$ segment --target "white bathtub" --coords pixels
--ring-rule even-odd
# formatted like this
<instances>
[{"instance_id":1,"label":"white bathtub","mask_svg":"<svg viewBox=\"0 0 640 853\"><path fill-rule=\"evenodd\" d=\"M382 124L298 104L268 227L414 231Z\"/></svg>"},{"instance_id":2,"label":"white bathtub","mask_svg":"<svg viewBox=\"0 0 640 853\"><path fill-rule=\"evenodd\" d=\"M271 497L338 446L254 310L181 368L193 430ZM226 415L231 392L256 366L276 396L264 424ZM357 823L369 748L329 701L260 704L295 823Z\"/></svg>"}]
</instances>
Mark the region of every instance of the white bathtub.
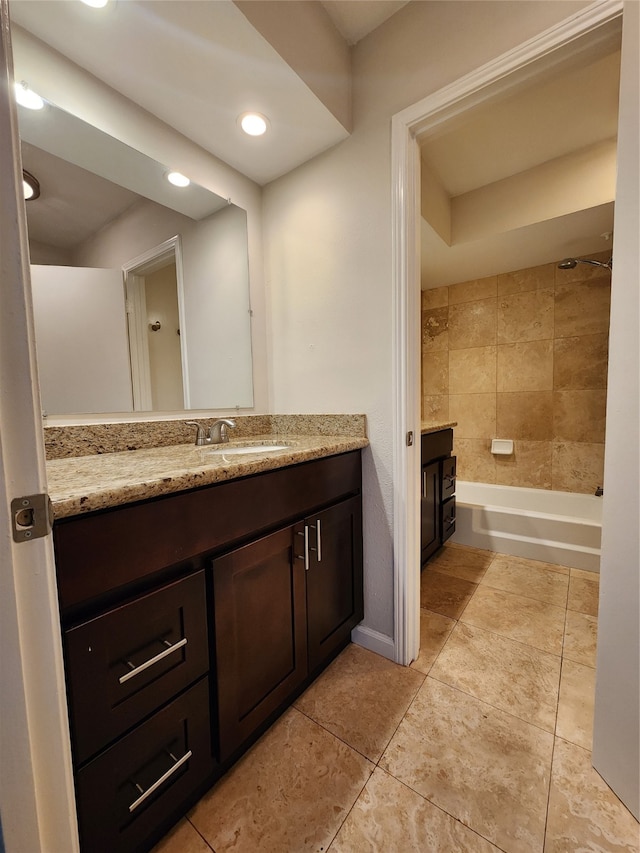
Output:
<instances>
[{"instance_id":1,"label":"white bathtub","mask_svg":"<svg viewBox=\"0 0 640 853\"><path fill-rule=\"evenodd\" d=\"M602 498L590 495L458 481L456 485L456 531L451 541L498 552L598 572L600 564Z\"/></svg>"}]
</instances>

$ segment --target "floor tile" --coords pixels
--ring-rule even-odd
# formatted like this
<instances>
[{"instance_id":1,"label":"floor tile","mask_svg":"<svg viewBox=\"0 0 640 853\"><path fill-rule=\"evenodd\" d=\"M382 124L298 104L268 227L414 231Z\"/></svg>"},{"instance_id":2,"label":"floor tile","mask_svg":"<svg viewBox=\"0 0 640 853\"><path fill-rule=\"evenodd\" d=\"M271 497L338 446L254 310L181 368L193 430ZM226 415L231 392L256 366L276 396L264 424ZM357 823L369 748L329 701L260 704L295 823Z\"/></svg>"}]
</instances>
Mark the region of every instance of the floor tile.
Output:
<instances>
[{"instance_id":1,"label":"floor tile","mask_svg":"<svg viewBox=\"0 0 640 853\"><path fill-rule=\"evenodd\" d=\"M567 610L566 615L563 651L563 657L592 667L596 667L597 623L597 617L575 611Z\"/></svg>"},{"instance_id":2,"label":"floor tile","mask_svg":"<svg viewBox=\"0 0 640 853\"><path fill-rule=\"evenodd\" d=\"M296 708L366 757L377 762L424 679L424 674L400 665L351 643L294 704Z\"/></svg>"},{"instance_id":3,"label":"floor tile","mask_svg":"<svg viewBox=\"0 0 640 853\"><path fill-rule=\"evenodd\" d=\"M602 853L635 853L639 850L640 826L591 766L590 752L557 738L554 752L545 853L567 853L571 851L584 851Z\"/></svg>"},{"instance_id":4,"label":"floor tile","mask_svg":"<svg viewBox=\"0 0 640 853\"><path fill-rule=\"evenodd\" d=\"M212 853L211 848L202 838L188 820L183 819L152 849L151 853Z\"/></svg>"},{"instance_id":5,"label":"floor tile","mask_svg":"<svg viewBox=\"0 0 640 853\"><path fill-rule=\"evenodd\" d=\"M540 853L543 843L553 741L552 735L428 677L394 736L380 763L382 768L492 842L510 853Z\"/></svg>"},{"instance_id":6,"label":"floor tile","mask_svg":"<svg viewBox=\"0 0 640 853\"><path fill-rule=\"evenodd\" d=\"M566 606L569 577L569 572L561 573L554 567L541 562L503 555L497 555L481 581L485 585L562 607Z\"/></svg>"},{"instance_id":7,"label":"floor tile","mask_svg":"<svg viewBox=\"0 0 640 853\"><path fill-rule=\"evenodd\" d=\"M429 570L434 570L440 573L475 583L481 580L494 557L494 553L475 549L464 549L460 547L456 548L446 545L429 563Z\"/></svg>"},{"instance_id":8,"label":"floor tile","mask_svg":"<svg viewBox=\"0 0 640 853\"><path fill-rule=\"evenodd\" d=\"M195 807L189 815L190 820L217 853L281 853L287 851L318 851L327 848L362 790L373 768L371 763L295 709L289 709Z\"/></svg>"},{"instance_id":9,"label":"floor tile","mask_svg":"<svg viewBox=\"0 0 640 853\"><path fill-rule=\"evenodd\" d=\"M415 661L411 664L411 668L427 674L445 643L451 631L456 624L455 620L449 618L422 608L420 612L420 648L418 656Z\"/></svg>"},{"instance_id":10,"label":"floor tile","mask_svg":"<svg viewBox=\"0 0 640 853\"><path fill-rule=\"evenodd\" d=\"M406 853L414 851L454 851L458 853L500 853L496 847L377 767L359 798L329 849L329 853Z\"/></svg>"},{"instance_id":11,"label":"floor tile","mask_svg":"<svg viewBox=\"0 0 640 853\"><path fill-rule=\"evenodd\" d=\"M421 574L421 607L454 619L458 618L463 611L477 587L477 585L468 581L436 572L427 568Z\"/></svg>"},{"instance_id":12,"label":"floor tile","mask_svg":"<svg viewBox=\"0 0 640 853\"><path fill-rule=\"evenodd\" d=\"M599 582L599 575L583 571L572 569L570 578L567 608L571 610L581 612L593 616L597 616L598 612Z\"/></svg>"},{"instance_id":13,"label":"floor tile","mask_svg":"<svg viewBox=\"0 0 640 853\"><path fill-rule=\"evenodd\" d=\"M529 645L552 654L561 655L564 629L565 609L511 593L493 589L483 584L478 587L476 592L461 617L461 621Z\"/></svg>"},{"instance_id":14,"label":"floor tile","mask_svg":"<svg viewBox=\"0 0 640 853\"><path fill-rule=\"evenodd\" d=\"M531 647L463 623L458 623L430 672L430 676L552 733L555 728L561 659Z\"/></svg>"},{"instance_id":15,"label":"floor tile","mask_svg":"<svg viewBox=\"0 0 640 853\"><path fill-rule=\"evenodd\" d=\"M565 659L562 665L556 735L586 749L591 750L592 746L595 687L595 669L588 666Z\"/></svg>"}]
</instances>

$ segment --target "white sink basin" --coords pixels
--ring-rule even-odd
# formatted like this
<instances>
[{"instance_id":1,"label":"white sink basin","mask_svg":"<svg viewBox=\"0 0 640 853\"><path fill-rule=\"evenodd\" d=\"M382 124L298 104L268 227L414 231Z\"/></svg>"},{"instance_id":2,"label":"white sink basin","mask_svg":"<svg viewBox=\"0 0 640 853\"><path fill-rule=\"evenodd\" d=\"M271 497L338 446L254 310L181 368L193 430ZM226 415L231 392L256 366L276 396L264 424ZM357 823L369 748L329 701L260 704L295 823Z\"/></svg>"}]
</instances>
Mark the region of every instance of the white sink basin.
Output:
<instances>
[{"instance_id":1,"label":"white sink basin","mask_svg":"<svg viewBox=\"0 0 640 853\"><path fill-rule=\"evenodd\" d=\"M208 455L222 455L227 456L247 454L253 454L266 453L288 449L291 445L283 444L250 444L238 446L221 446L214 448L208 448L204 452Z\"/></svg>"}]
</instances>

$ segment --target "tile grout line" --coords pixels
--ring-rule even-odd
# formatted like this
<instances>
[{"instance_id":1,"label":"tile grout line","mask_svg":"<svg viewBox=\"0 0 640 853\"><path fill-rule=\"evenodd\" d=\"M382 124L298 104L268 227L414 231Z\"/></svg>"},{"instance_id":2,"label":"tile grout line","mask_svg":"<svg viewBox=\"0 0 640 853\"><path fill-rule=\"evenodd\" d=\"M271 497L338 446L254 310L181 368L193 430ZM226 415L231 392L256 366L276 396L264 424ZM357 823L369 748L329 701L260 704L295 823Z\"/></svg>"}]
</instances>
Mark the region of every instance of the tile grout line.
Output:
<instances>
[{"instance_id":1,"label":"tile grout line","mask_svg":"<svg viewBox=\"0 0 640 853\"><path fill-rule=\"evenodd\" d=\"M188 815L185 816L187 821L193 828L198 835L212 852L215 853L215 850L195 825L192 821Z\"/></svg>"}]
</instances>

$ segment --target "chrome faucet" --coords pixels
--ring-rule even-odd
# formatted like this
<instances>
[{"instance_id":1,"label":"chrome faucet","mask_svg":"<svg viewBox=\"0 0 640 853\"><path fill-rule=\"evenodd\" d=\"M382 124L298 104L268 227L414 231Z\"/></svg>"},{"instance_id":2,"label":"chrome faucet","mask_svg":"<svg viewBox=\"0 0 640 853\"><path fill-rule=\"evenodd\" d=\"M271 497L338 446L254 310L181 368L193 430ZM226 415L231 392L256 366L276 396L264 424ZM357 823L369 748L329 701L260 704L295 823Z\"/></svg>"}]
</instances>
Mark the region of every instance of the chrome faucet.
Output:
<instances>
[{"instance_id":1,"label":"chrome faucet","mask_svg":"<svg viewBox=\"0 0 640 853\"><path fill-rule=\"evenodd\" d=\"M224 418L216 420L209 430L209 442L214 444L227 443L229 440L228 429L233 429L236 427L235 420Z\"/></svg>"},{"instance_id":2,"label":"chrome faucet","mask_svg":"<svg viewBox=\"0 0 640 853\"><path fill-rule=\"evenodd\" d=\"M217 419L207 432L203 425L194 421L184 422L187 425L196 427L196 431L195 446L201 446L212 444L227 443L229 440L228 429L233 429L236 425L232 419Z\"/></svg>"}]
</instances>

